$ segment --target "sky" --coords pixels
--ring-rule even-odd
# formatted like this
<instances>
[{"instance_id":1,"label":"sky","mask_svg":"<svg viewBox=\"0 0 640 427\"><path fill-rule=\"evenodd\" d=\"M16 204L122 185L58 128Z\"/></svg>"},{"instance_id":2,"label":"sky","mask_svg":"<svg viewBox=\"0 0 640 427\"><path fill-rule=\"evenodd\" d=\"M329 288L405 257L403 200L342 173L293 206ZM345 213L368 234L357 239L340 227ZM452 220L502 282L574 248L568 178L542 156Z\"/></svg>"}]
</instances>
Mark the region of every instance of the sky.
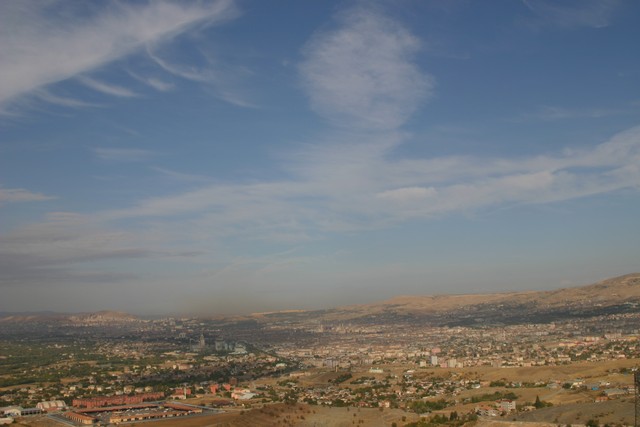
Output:
<instances>
[{"instance_id":1,"label":"sky","mask_svg":"<svg viewBox=\"0 0 640 427\"><path fill-rule=\"evenodd\" d=\"M640 271L640 3L632 0L346 1L305 2L296 0L104 1L0 1L0 311L68 311L121 310L137 314L196 313L216 315L287 309L313 309L383 300L394 296L539 290L587 284L609 277Z\"/></svg>"}]
</instances>

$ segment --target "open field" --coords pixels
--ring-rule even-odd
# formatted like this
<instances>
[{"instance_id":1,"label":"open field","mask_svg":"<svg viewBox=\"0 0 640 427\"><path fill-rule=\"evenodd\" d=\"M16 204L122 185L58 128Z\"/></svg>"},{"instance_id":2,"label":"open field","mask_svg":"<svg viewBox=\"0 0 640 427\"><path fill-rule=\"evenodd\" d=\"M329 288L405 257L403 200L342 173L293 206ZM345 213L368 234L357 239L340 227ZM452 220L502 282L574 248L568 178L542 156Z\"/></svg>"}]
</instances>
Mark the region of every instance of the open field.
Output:
<instances>
[{"instance_id":1,"label":"open field","mask_svg":"<svg viewBox=\"0 0 640 427\"><path fill-rule=\"evenodd\" d=\"M546 423L514 421L494 420L479 420L475 425L475 427L557 427L557 424L553 423Z\"/></svg>"},{"instance_id":2,"label":"open field","mask_svg":"<svg viewBox=\"0 0 640 427\"><path fill-rule=\"evenodd\" d=\"M383 410L366 408L359 409L353 408L335 408L304 405L294 405L276 404L257 409L242 411L235 411L222 414L128 424L128 426L163 427L227 427L278 426L310 426L337 427L358 425L388 427L395 421L399 425L419 419L417 415L404 413L400 410L387 409ZM64 425L42 417L29 419L22 419L17 425L33 427L60 427ZM402 421L404 416L406 421Z\"/></svg>"},{"instance_id":3,"label":"open field","mask_svg":"<svg viewBox=\"0 0 640 427\"><path fill-rule=\"evenodd\" d=\"M18 419L14 425L20 426L41 427L62 427L63 424L45 417L37 417L31 418L24 418Z\"/></svg>"},{"instance_id":4,"label":"open field","mask_svg":"<svg viewBox=\"0 0 640 427\"><path fill-rule=\"evenodd\" d=\"M418 368L404 364L375 365L384 369L384 374L376 374L368 372L368 367L354 368L352 374L354 379L363 376L372 377L382 379L389 375L401 375L408 369L413 369L416 377L428 376L447 377L453 374L469 379L478 379L484 381L494 381L501 380L518 382L557 381L563 382L580 378L592 382L603 380L625 384L631 384L633 377L629 374L622 374L614 372L624 368L628 369L640 366L640 359L621 359L598 362L577 362L566 365L522 367L492 367L444 368ZM342 372L335 372L318 369L316 373L312 371L311 375L298 378L298 382L302 385L326 384L328 380L338 377ZM272 384L282 379L271 380ZM347 385L349 381L342 384Z\"/></svg>"},{"instance_id":5,"label":"open field","mask_svg":"<svg viewBox=\"0 0 640 427\"><path fill-rule=\"evenodd\" d=\"M633 396L599 403L592 402L549 407L516 416L517 420L530 421L553 421L564 425L572 423L575 424L585 424L588 420L593 419L597 420L601 424L609 423L612 424L618 424L633 425L634 419L634 405Z\"/></svg>"},{"instance_id":6,"label":"open field","mask_svg":"<svg viewBox=\"0 0 640 427\"><path fill-rule=\"evenodd\" d=\"M400 426L419 419L419 415L398 409L352 408L327 407L302 404L291 405L254 403L254 408L229 407L221 414L129 424L149 427L280 426L319 426L334 427L360 425L369 426L390 426L394 421ZM513 392L518 396L517 403L534 402L537 397L555 406L526 413L514 414L494 420L482 420L478 425L483 427L508 425L499 421L534 427L546 423L583 424L590 419L597 419L602 423L614 423L631 424L633 420L633 405L632 396L624 396L618 399L600 403L593 403L601 391L583 390L552 389L545 387L526 388L486 387L465 390L454 396L443 397L450 401L457 401L455 405L438 412L446 414L454 410L461 414L474 411L476 403L463 403L465 399L496 392ZM638 366L639 360L616 360L602 363L578 363L570 365L517 368L493 368L489 367L454 369L415 369L414 377L442 377L455 376L487 382L496 380L529 382L542 381L566 382L579 378L587 382L609 382L613 388L632 384L632 375L618 373L620 369ZM319 371L311 375L297 379L302 387L325 384L340 373ZM388 375L401 375L408 367L399 365L384 366L385 374L371 374L364 368L360 371L353 371L353 379L363 376L373 376L383 378ZM22 420L18 425L34 427L53 427L62 425L44 418ZM208 405L211 399L189 399L187 403ZM274 383L277 379L269 379L264 382ZM340 385L349 387L349 380Z\"/></svg>"},{"instance_id":7,"label":"open field","mask_svg":"<svg viewBox=\"0 0 640 427\"><path fill-rule=\"evenodd\" d=\"M550 366L516 367L504 367L500 368L490 367L475 367L451 369L446 368L426 369L415 369L415 375L425 375L444 376L454 373L470 379L474 378L486 381L495 381L499 380L535 382L542 381L546 382L556 380L562 382L578 378L587 379L592 382L607 378L609 381L616 380L631 384L632 379L631 375L622 375L611 371L625 368L629 369L640 365L640 359L623 359L617 360L598 362L578 362L566 365ZM397 369L390 369L395 373L399 373L402 369L399 365Z\"/></svg>"},{"instance_id":8,"label":"open field","mask_svg":"<svg viewBox=\"0 0 640 427\"><path fill-rule=\"evenodd\" d=\"M345 427L357 425L377 427L389 427L394 421L400 426L419 419L418 415L395 409L349 408L323 407L299 404L295 405L275 404L261 408L246 410L234 410L221 414L127 424L128 426L163 427L233 427L288 426ZM632 425L634 413L633 399L630 397L601 403L586 402L561 405L497 419L481 419L475 426L482 427L505 427L510 425L525 427L541 427L571 424L583 425L590 419L595 419L602 423ZM61 427L61 424L43 417L20 420L16 425L28 427ZM456 407L457 410L469 409L465 407ZM439 412L447 413L447 410Z\"/></svg>"},{"instance_id":9,"label":"open field","mask_svg":"<svg viewBox=\"0 0 640 427\"><path fill-rule=\"evenodd\" d=\"M262 408L243 411L232 411L221 414L127 424L127 426L148 427L254 427L287 426L344 427L356 425L378 427L389 427L394 422L400 425L420 419L416 414L408 414L401 410L389 409L382 410L367 408L338 408L322 407L299 404L292 405L276 404ZM24 419L16 425L34 427L60 427L64 425L45 418L40 417L36 419Z\"/></svg>"}]
</instances>

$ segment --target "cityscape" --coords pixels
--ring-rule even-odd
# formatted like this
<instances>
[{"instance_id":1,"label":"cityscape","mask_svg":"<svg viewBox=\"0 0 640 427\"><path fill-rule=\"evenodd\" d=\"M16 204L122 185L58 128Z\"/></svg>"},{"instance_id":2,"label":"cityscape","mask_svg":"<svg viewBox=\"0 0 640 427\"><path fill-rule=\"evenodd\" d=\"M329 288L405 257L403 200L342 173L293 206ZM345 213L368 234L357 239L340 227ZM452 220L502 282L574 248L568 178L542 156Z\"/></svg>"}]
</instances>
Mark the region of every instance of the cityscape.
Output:
<instances>
[{"instance_id":1,"label":"cityscape","mask_svg":"<svg viewBox=\"0 0 640 427\"><path fill-rule=\"evenodd\" d=\"M118 312L104 312L81 315L13 315L0 318L2 420L19 420L20 425L117 425L142 421L173 425L345 425L350 424L411 426L442 425L490 425L490 421L528 425L634 425L636 391L633 380L640 354L640 274L631 274L567 292L601 292L590 299L594 312L582 312L568 308L556 320L544 323L520 322L517 317L490 324L484 321L465 326L446 325L462 307L441 312L438 319L368 316L358 313L351 321L335 320L335 310L308 312L276 312L215 319L193 317L145 319ZM607 302L607 294L624 294L628 294ZM352 309L343 306L341 317Z\"/></svg>"},{"instance_id":2,"label":"cityscape","mask_svg":"<svg viewBox=\"0 0 640 427\"><path fill-rule=\"evenodd\" d=\"M27 427L639 427L640 415L640 0L0 0L0 425Z\"/></svg>"}]
</instances>

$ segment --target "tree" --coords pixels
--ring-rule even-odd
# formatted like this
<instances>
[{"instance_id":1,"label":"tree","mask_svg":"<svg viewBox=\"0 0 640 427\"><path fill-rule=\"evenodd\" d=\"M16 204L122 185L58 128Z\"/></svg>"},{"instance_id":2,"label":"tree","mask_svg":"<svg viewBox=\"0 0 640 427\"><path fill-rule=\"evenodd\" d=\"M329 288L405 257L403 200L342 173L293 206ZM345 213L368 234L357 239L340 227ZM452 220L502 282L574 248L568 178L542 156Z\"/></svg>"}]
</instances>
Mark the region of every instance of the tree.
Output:
<instances>
[{"instance_id":1,"label":"tree","mask_svg":"<svg viewBox=\"0 0 640 427\"><path fill-rule=\"evenodd\" d=\"M540 399L538 395L537 394L536 399L534 405L537 409L544 407L544 405Z\"/></svg>"}]
</instances>

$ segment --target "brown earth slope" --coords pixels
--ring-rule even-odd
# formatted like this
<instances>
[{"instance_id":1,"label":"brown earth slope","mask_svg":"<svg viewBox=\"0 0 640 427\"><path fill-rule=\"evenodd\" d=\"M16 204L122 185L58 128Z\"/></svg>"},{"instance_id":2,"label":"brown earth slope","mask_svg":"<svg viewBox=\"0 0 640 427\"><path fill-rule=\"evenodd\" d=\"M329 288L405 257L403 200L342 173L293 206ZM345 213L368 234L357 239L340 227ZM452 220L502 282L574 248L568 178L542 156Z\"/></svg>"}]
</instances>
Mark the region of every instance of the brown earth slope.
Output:
<instances>
[{"instance_id":1,"label":"brown earth slope","mask_svg":"<svg viewBox=\"0 0 640 427\"><path fill-rule=\"evenodd\" d=\"M436 315L463 311L470 312L479 312L490 307L520 307L529 311L578 310L612 307L627 304L640 304L640 273L634 273L605 280L591 285L547 291L530 291L478 294L444 295L409 295L395 297L386 301L340 307L331 310L263 313L254 317L259 320L293 317L319 318L330 321L345 321L365 317L391 315Z\"/></svg>"}]
</instances>

